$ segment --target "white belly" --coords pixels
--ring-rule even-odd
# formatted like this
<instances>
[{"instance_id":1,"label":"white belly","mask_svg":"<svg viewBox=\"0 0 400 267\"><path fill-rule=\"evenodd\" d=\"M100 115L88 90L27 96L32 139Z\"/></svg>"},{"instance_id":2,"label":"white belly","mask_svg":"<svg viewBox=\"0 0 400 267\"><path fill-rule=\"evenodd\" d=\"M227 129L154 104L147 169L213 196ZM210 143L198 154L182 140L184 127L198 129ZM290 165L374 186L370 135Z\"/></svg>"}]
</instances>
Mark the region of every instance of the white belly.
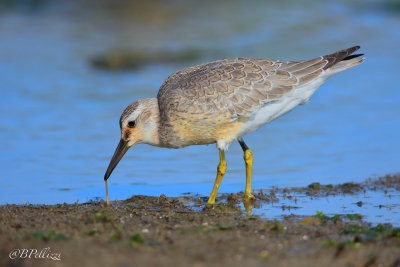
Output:
<instances>
[{"instance_id":1,"label":"white belly","mask_svg":"<svg viewBox=\"0 0 400 267\"><path fill-rule=\"evenodd\" d=\"M297 88L276 102L268 103L263 107L257 111L249 121L245 122L243 126L243 130L240 135L241 136L245 135L245 134L256 130L263 125L275 119L288 112L298 105L306 103L317 89L318 89L326 79L322 77L304 86Z\"/></svg>"}]
</instances>

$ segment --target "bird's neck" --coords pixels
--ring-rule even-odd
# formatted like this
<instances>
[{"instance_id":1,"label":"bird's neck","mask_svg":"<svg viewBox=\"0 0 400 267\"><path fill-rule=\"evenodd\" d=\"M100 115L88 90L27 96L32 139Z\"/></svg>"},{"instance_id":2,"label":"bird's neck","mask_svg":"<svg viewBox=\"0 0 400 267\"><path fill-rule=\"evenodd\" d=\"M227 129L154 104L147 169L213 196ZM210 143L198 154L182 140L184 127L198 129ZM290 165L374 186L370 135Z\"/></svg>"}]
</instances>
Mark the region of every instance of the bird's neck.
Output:
<instances>
[{"instance_id":1,"label":"bird's neck","mask_svg":"<svg viewBox=\"0 0 400 267\"><path fill-rule=\"evenodd\" d=\"M146 110L149 114L148 123L146 123L146 133L144 137L143 142L144 143L155 146L160 146L160 137L159 133L160 123L160 114L159 109L158 102L157 98L149 98L147 103Z\"/></svg>"}]
</instances>

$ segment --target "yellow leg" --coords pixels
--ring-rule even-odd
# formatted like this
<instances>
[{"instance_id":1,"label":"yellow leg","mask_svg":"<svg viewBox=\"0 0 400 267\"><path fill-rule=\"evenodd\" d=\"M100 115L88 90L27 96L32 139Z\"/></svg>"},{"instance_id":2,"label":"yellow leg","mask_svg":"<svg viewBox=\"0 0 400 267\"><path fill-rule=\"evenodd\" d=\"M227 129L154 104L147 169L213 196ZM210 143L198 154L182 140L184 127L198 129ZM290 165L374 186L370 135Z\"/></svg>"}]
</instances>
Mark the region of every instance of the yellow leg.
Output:
<instances>
[{"instance_id":1,"label":"yellow leg","mask_svg":"<svg viewBox=\"0 0 400 267\"><path fill-rule=\"evenodd\" d=\"M227 165L225 157L225 153L223 150L219 150L220 160L219 164L217 168L217 175L213 189L211 194L208 200L207 204L215 204L216 195L217 195L222 179L226 171L227 167Z\"/></svg>"},{"instance_id":2,"label":"yellow leg","mask_svg":"<svg viewBox=\"0 0 400 267\"><path fill-rule=\"evenodd\" d=\"M252 153L250 149L246 149L244 152L244 158L246 165L246 181L245 196L245 200L255 199L253 198L255 198L253 194L251 192L251 181L252 169L253 157Z\"/></svg>"},{"instance_id":3,"label":"yellow leg","mask_svg":"<svg viewBox=\"0 0 400 267\"><path fill-rule=\"evenodd\" d=\"M238 140L244 152L244 159L246 166L246 181L245 196L245 201L247 201L251 200L255 198L253 194L251 192L251 180L252 170L253 156L251 151L244 142L242 138Z\"/></svg>"}]
</instances>

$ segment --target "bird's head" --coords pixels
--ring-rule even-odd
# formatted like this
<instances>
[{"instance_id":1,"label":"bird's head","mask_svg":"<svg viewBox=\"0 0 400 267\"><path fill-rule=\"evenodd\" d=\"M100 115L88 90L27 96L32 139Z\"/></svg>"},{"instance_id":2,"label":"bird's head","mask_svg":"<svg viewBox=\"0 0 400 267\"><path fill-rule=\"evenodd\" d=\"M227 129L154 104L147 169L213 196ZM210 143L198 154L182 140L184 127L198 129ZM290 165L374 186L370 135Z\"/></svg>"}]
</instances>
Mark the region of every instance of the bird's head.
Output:
<instances>
[{"instance_id":1,"label":"bird's head","mask_svg":"<svg viewBox=\"0 0 400 267\"><path fill-rule=\"evenodd\" d=\"M134 102L125 109L120 118L121 139L114 153L104 177L105 182L108 179L112 172L129 148L136 144L144 143L154 145L158 145L159 141L158 134L159 118L158 103L156 98L151 98L149 99L144 99Z\"/></svg>"}]
</instances>

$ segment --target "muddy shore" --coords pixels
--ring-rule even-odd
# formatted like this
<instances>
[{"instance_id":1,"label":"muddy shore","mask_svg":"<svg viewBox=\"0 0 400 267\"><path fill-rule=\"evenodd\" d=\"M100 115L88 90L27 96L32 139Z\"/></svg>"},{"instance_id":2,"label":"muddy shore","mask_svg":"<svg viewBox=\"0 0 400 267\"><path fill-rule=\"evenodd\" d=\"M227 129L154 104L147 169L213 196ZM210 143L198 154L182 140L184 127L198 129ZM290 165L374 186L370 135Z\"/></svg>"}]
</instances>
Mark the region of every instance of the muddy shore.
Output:
<instances>
[{"instance_id":1,"label":"muddy shore","mask_svg":"<svg viewBox=\"0 0 400 267\"><path fill-rule=\"evenodd\" d=\"M385 224L369 224L356 214L327 216L321 211L310 217L287 216L278 221L253 215L242 210L241 194L231 194L219 196L217 206L204 208L204 198L185 196L179 198L135 196L127 200L111 202L111 206L106 206L103 200L79 204L39 205L0 205L0 266L82 266L266 266L400 266L400 228ZM386 190L390 188L400 192L400 176L387 176L376 180L369 180L360 184L327 185L313 184L305 188L279 189L288 194L301 191L314 197L323 197L330 194L350 194L363 190ZM270 201L276 201L276 190L272 189L267 192L258 192L254 205ZM36 249L37 251L25 251L21 249Z\"/></svg>"}]
</instances>

